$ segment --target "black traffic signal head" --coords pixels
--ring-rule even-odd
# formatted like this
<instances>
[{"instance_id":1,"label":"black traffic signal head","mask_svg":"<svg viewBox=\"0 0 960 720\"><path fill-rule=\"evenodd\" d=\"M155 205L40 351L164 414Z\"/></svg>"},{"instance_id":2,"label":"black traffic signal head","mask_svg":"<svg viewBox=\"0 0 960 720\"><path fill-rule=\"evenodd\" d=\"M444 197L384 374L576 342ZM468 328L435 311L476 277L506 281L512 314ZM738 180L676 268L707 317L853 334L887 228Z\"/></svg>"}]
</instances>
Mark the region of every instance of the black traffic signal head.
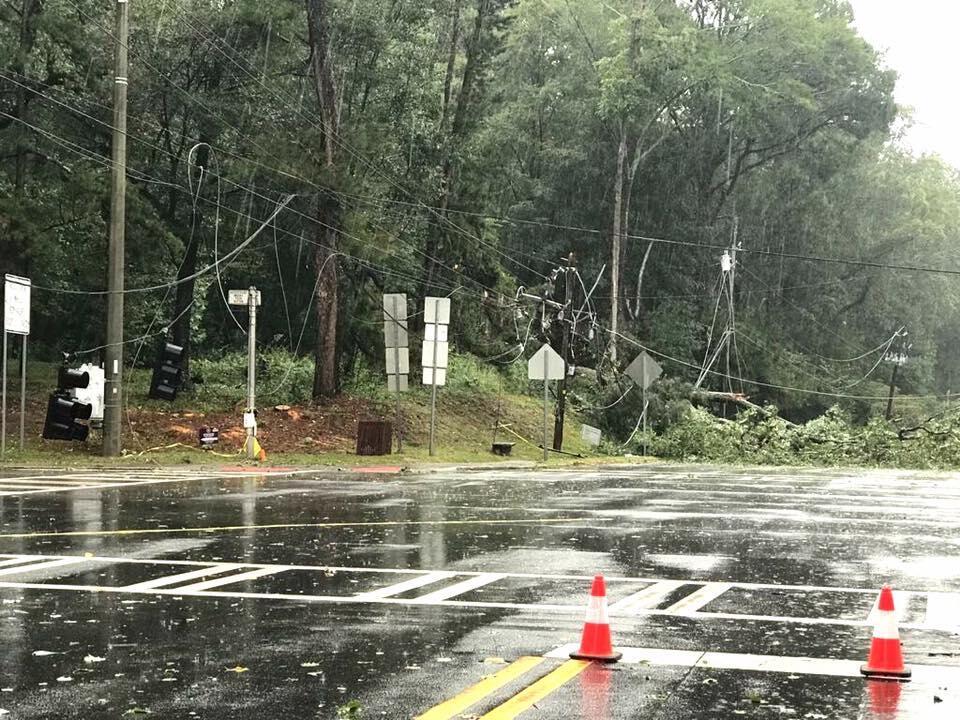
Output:
<instances>
[{"instance_id":1,"label":"black traffic signal head","mask_svg":"<svg viewBox=\"0 0 960 720\"><path fill-rule=\"evenodd\" d=\"M43 438L51 440L80 441L86 441L89 433L89 428L77 420L89 420L92 413L92 405L80 402L71 398L65 393L58 392L50 394L43 432Z\"/></svg>"},{"instance_id":2,"label":"black traffic signal head","mask_svg":"<svg viewBox=\"0 0 960 720\"><path fill-rule=\"evenodd\" d=\"M90 378L88 372L77 370L63 366L59 368L58 375L58 390L83 389L89 387Z\"/></svg>"},{"instance_id":3,"label":"black traffic signal head","mask_svg":"<svg viewBox=\"0 0 960 720\"><path fill-rule=\"evenodd\" d=\"M154 369L149 395L150 398L172 401L176 398L177 393L182 382L182 369L183 347L165 342L161 349L157 364Z\"/></svg>"}]
</instances>

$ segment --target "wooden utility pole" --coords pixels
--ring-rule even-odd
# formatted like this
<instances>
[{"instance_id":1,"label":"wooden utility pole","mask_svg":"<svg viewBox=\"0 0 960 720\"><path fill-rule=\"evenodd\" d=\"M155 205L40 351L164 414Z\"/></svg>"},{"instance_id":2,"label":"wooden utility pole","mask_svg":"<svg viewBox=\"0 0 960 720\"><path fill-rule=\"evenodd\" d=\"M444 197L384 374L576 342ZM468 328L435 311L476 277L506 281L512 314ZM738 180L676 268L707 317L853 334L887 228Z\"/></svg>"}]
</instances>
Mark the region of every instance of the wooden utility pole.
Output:
<instances>
[{"instance_id":1,"label":"wooden utility pole","mask_svg":"<svg viewBox=\"0 0 960 720\"><path fill-rule=\"evenodd\" d=\"M128 62L129 6L128 0L116 0L116 32L112 169L112 190L110 230L108 254L108 302L106 338L103 455L109 457L118 456L121 452L124 301L125 213Z\"/></svg>"},{"instance_id":2,"label":"wooden utility pole","mask_svg":"<svg viewBox=\"0 0 960 720\"><path fill-rule=\"evenodd\" d=\"M575 270L573 266L575 255L571 252L566 260L567 266L564 273L565 283L565 302L563 312L562 356L564 361L564 376L559 385L557 405L556 404L553 444L554 450L561 451L563 442L567 388L569 373L569 357L571 334L573 294L574 285L572 281Z\"/></svg>"},{"instance_id":3,"label":"wooden utility pole","mask_svg":"<svg viewBox=\"0 0 960 720\"><path fill-rule=\"evenodd\" d=\"M894 362L891 376L887 406L885 415L885 419L889 421L892 417L894 399L897 377L900 363Z\"/></svg>"}]
</instances>

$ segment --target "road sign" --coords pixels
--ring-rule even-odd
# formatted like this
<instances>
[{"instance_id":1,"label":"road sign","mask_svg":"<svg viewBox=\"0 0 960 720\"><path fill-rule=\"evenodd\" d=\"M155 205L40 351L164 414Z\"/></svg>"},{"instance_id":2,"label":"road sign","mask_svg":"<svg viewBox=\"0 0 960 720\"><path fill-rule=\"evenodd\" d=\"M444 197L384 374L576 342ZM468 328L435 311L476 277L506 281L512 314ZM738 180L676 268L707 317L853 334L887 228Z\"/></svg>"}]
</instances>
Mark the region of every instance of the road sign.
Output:
<instances>
[{"instance_id":1,"label":"road sign","mask_svg":"<svg viewBox=\"0 0 960 720\"><path fill-rule=\"evenodd\" d=\"M663 372L662 367L649 355L643 350L625 371L626 375L632 379L639 386L646 391L656 380L660 378Z\"/></svg>"},{"instance_id":2,"label":"road sign","mask_svg":"<svg viewBox=\"0 0 960 720\"><path fill-rule=\"evenodd\" d=\"M425 324L437 324L448 325L450 322L451 306L451 302L450 298L439 298L427 297L425 300L424 312L425 318Z\"/></svg>"},{"instance_id":3,"label":"road sign","mask_svg":"<svg viewBox=\"0 0 960 720\"><path fill-rule=\"evenodd\" d=\"M7 375L8 334L21 335L21 388L20 415L20 449L24 450L25 442L27 340L30 333L30 311L31 281L27 278L5 274L4 299L3 355L2 362L2 408L0 408L0 456L5 454L6 444Z\"/></svg>"},{"instance_id":4,"label":"road sign","mask_svg":"<svg viewBox=\"0 0 960 720\"><path fill-rule=\"evenodd\" d=\"M390 348L409 347L408 328L407 298L405 294L384 294L383 299L384 333L385 347ZM388 373L393 373L392 365L388 364L387 369Z\"/></svg>"},{"instance_id":5,"label":"road sign","mask_svg":"<svg viewBox=\"0 0 960 720\"><path fill-rule=\"evenodd\" d=\"M562 358L549 344L545 344L528 362L528 379L533 380L560 380L564 378L565 372L565 364Z\"/></svg>"},{"instance_id":6,"label":"road sign","mask_svg":"<svg viewBox=\"0 0 960 720\"><path fill-rule=\"evenodd\" d=\"M593 447L597 447L600 445L602 437L602 432L600 429L585 424L582 426L581 439L587 444Z\"/></svg>"},{"instance_id":7,"label":"road sign","mask_svg":"<svg viewBox=\"0 0 960 720\"><path fill-rule=\"evenodd\" d=\"M4 301L4 330L8 333L20 335L30 335L30 315L31 283L30 279L7 274L5 278Z\"/></svg>"},{"instance_id":8,"label":"road sign","mask_svg":"<svg viewBox=\"0 0 960 720\"><path fill-rule=\"evenodd\" d=\"M389 346L386 350L386 365L389 375L393 376L398 374L406 376L409 372L409 348L390 348Z\"/></svg>"},{"instance_id":9,"label":"road sign","mask_svg":"<svg viewBox=\"0 0 960 720\"><path fill-rule=\"evenodd\" d=\"M426 297L424 304L424 339L422 345L421 361L423 374L423 385L431 385L431 416L429 450L431 457L435 454L436 401L437 387L445 385L448 363L448 325L450 321L451 298Z\"/></svg>"},{"instance_id":10,"label":"road sign","mask_svg":"<svg viewBox=\"0 0 960 720\"><path fill-rule=\"evenodd\" d=\"M250 303L250 290L246 289L240 290L228 290L228 303L231 305L248 307ZM256 305L261 307L262 301L261 292L257 289L254 296Z\"/></svg>"}]
</instances>

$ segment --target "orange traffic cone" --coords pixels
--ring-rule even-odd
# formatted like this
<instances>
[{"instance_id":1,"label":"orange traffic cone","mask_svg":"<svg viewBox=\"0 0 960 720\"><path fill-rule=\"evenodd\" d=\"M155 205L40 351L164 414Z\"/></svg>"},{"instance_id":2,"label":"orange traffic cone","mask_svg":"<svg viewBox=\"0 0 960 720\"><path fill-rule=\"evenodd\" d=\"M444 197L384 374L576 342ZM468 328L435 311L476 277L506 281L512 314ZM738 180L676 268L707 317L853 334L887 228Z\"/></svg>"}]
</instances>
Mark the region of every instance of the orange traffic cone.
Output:
<instances>
[{"instance_id":1,"label":"orange traffic cone","mask_svg":"<svg viewBox=\"0 0 960 720\"><path fill-rule=\"evenodd\" d=\"M911 678L912 672L905 666L902 651L895 611L893 593L889 586L883 586L877 607L877 617L868 662L861 667L861 673L871 679L888 680L905 680Z\"/></svg>"},{"instance_id":2,"label":"orange traffic cone","mask_svg":"<svg viewBox=\"0 0 960 720\"><path fill-rule=\"evenodd\" d=\"M612 645L611 631L608 613L605 583L602 575L597 575L593 580L580 647L578 651L569 655L572 659L591 660L610 663L616 662L622 657L622 653L615 652Z\"/></svg>"}]
</instances>

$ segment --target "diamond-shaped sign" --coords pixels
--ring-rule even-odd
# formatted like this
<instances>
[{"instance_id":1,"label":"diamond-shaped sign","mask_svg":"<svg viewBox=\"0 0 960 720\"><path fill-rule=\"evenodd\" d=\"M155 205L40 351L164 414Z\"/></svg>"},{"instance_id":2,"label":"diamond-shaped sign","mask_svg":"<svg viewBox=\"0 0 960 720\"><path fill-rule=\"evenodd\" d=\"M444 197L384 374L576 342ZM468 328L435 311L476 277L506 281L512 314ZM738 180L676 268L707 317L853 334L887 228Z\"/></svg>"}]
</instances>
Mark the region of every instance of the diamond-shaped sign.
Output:
<instances>
[{"instance_id":1,"label":"diamond-shaped sign","mask_svg":"<svg viewBox=\"0 0 960 720\"><path fill-rule=\"evenodd\" d=\"M528 378L531 380L560 380L564 378L565 372L565 364L562 357L547 343L528 361Z\"/></svg>"},{"instance_id":2,"label":"diamond-shaped sign","mask_svg":"<svg viewBox=\"0 0 960 720\"><path fill-rule=\"evenodd\" d=\"M662 367L649 355L644 350L635 359L626 370L625 374L644 390L648 389L663 373Z\"/></svg>"}]
</instances>

